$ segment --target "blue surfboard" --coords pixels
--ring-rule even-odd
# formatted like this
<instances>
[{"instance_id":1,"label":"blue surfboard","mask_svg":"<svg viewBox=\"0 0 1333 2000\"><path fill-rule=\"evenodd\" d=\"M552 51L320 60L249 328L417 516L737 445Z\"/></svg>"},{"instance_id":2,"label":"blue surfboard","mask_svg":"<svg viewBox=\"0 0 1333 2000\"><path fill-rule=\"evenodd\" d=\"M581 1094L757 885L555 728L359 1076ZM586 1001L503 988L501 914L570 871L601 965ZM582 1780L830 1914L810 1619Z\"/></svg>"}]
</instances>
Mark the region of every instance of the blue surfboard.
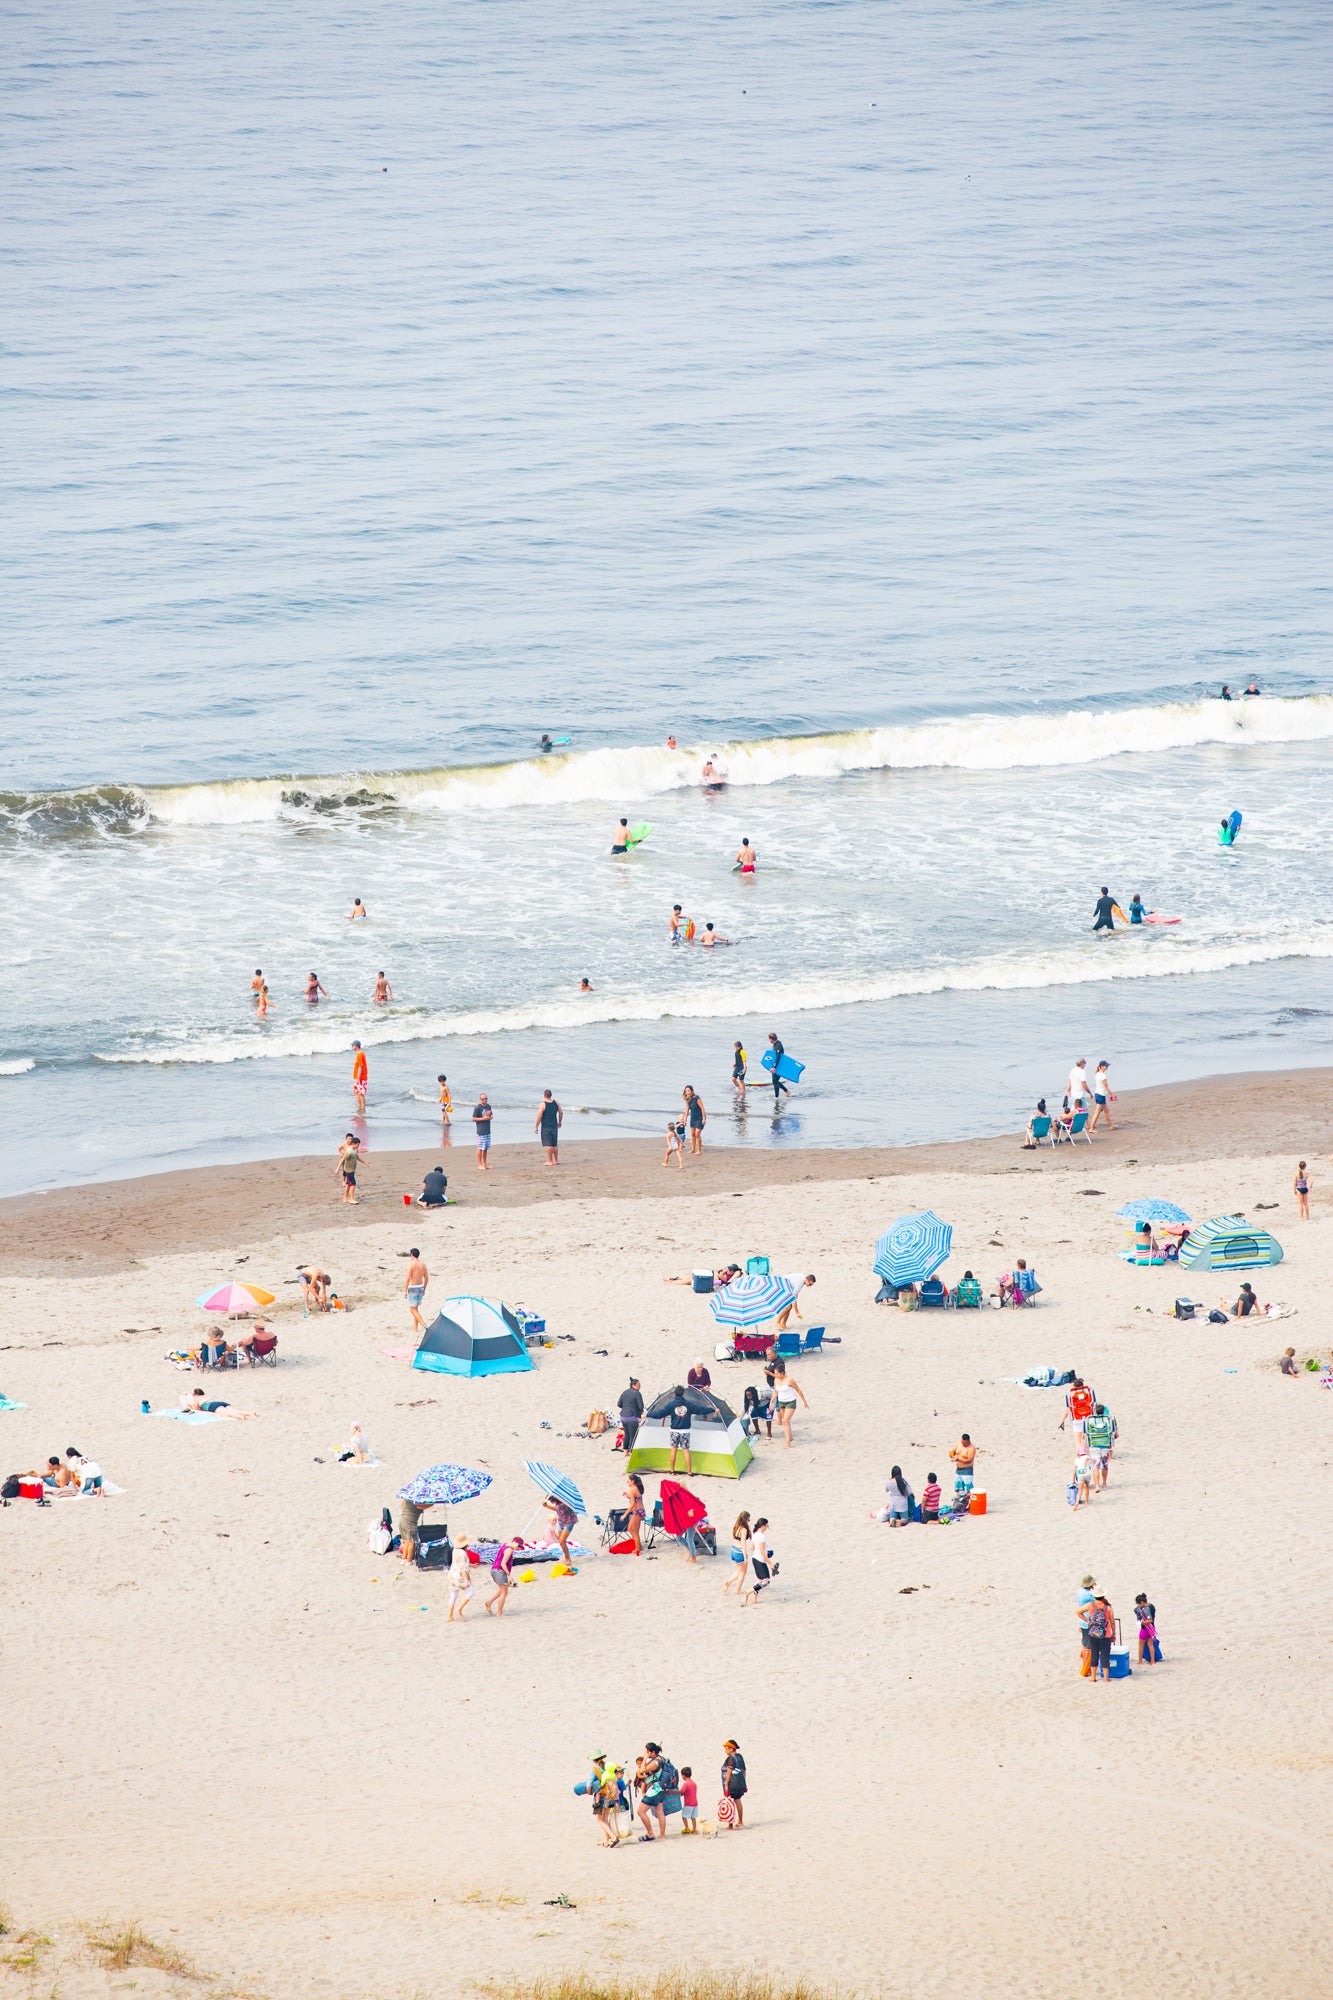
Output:
<instances>
[{"instance_id":1,"label":"blue surfboard","mask_svg":"<svg viewBox=\"0 0 1333 2000\"><path fill-rule=\"evenodd\" d=\"M792 1082L799 1081L806 1066L784 1053L781 1058L775 1059L773 1051L769 1048L761 1058L762 1067L772 1074L776 1060L778 1077L782 1080Z\"/></svg>"}]
</instances>

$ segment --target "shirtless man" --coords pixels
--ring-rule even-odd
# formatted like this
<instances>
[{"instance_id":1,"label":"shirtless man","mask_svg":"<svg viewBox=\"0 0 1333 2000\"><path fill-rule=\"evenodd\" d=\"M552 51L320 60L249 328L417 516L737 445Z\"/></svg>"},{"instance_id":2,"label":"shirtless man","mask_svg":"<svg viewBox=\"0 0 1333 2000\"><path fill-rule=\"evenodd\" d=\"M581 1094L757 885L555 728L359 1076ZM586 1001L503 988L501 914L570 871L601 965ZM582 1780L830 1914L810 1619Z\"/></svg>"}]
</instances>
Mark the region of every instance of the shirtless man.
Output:
<instances>
[{"instance_id":1,"label":"shirtless man","mask_svg":"<svg viewBox=\"0 0 1333 2000\"><path fill-rule=\"evenodd\" d=\"M261 968L256 968L254 976L250 984L250 990L257 1003L260 997L265 990L264 976Z\"/></svg>"},{"instance_id":2,"label":"shirtless man","mask_svg":"<svg viewBox=\"0 0 1333 2000\"><path fill-rule=\"evenodd\" d=\"M412 1247L404 1282L404 1295L411 1315L413 1330L419 1334L425 1332L426 1325L419 1309L429 1281L429 1273L418 1248Z\"/></svg>"},{"instance_id":3,"label":"shirtless man","mask_svg":"<svg viewBox=\"0 0 1333 2000\"><path fill-rule=\"evenodd\" d=\"M627 818L622 817L619 821L616 829L613 834L611 849L612 855L625 855L629 850L629 828Z\"/></svg>"},{"instance_id":4,"label":"shirtless man","mask_svg":"<svg viewBox=\"0 0 1333 2000\"><path fill-rule=\"evenodd\" d=\"M712 922L705 924L705 929L699 941L703 947L728 946L732 944L732 940L715 932Z\"/></svg>"},{"instance_id":5,"label":"shirtless man","mask_svg":"<svg viewBox=\"0 0 1333 2000\"><path fill-rule=\"evenodd\" d=\"M305 991L305 996L309 1004L313 1005L317 1004L320 997L328 997L327 992L323 988L316 972L312 970L309 975Z\"/></svg>"},{"instance_id":6,"label":"shirtless man","mask_svg":"<svg viewBox=\"0 0 1333 2000\"><path fill-rule=\"evenodd\" d=\"M347 915L347 921L366 919L368 913L360 897L355 897L352 910Z\"/></svg>"},{"instance_id":7,"label":"shirtless man","mask_svg":"<svg viewBox=\"0 0 1333 2000\"><path fill-rule=\"evenodd\" d=\"M720 783L720 777L712 759L708 758L701 771L701 782L706 788Z\"/></svg>"},{"instance_id":8,"label":"shirtless man","mask_svg":"<svg viewBox=\"0 0 1333 2000\"><path fill-rule=\"evenodd\" d=\"M378 1005L383 1005L393 1000L393 990L382 968L377 977L373 995L374 1002Z\"/></svg>"},{"instance_id":9,"label":"shirtless man","mask_svg":"<svg viewBox=\"0 0 1333 2000\"><path fill-rule=\"evenodd\" d=\"M973 1488L973 1470L978 1449L972 1442L968 1433L963 1433L958 1444L950 1450L949 1456L955 1466L955 1494L971 1495Z\"/></svg>"},{"instance_id":10,"label":"shirtless man","mask_svg":"<svg viewBox=\"0 0 1333 2000\"><path fill-rule=\"evenodd\" d=\"M757 852L750 844L747 836L743 836L742 843L735 857L735 862L743 875L754 875L757 859Z\"/></svg>"},{"instance_id":11,"label":"shirtless man","mask_svg":"<svg viewBox=\"0 0 1333 2000\"><path fill-rule=\"evenodd\" d=\"M686 922L681 905L678 903L673 905L671 917L669 923L669 933L670 941L673 945L677 945L681 942Z\"/></svg>"},{"instance_id":12,"label":"shirtless man","mask_svg":"<svg viewBox=\"0 0 1333 2000\"><path fill-rule=\"evenodd\" d=\"M364 1114L368 1084L368 1065L366 1056L359 1040L355 1040L352 1045L354 1056L352 1075L352 1084L358 1112Z\"/></svg>"},{"instance_id":13,"label":"shirtless man","mask_svg":"<svg viewBox=\"0 0 1333 2000\"><path fill-rule=\"evenodd\" d=\"M673 734L669 734L666 743L666 747L670 750L674 750L678 748L677 740Z\"/></svg>"}]
</instances>

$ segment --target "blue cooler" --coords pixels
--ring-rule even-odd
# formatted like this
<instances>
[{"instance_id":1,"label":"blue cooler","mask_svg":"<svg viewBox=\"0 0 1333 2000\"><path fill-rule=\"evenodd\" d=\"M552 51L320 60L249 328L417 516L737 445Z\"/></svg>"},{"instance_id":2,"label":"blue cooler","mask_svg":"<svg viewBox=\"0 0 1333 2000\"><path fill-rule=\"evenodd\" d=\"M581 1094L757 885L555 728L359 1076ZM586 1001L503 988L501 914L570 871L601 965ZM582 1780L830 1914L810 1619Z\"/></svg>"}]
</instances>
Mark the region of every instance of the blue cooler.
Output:
<instances>
[{"instance_id":1,"label":"blue cooler","mask_svg":"<svg viewBox=\"0 0 1333 2000\"><path fill-rule=\"evenodd\" d=\"M1131 1671L1129 1648L1119 1648L1113 1647L1110 1654L1110 1678L1121 1679L1130 1677Z\"/></svg>"},{"instance_id":2,"label":"blue cooler","mask_svg":"<svg viewBox=\"0 0 1333 2000\"><path fill-rule=\"evenodd\" d=\"M692 1273L692 1285L694 1293L711 1293L714 1289L714 1276L711 1270L701 1271L697 1270Z\"/></svg>"}]
</instances>

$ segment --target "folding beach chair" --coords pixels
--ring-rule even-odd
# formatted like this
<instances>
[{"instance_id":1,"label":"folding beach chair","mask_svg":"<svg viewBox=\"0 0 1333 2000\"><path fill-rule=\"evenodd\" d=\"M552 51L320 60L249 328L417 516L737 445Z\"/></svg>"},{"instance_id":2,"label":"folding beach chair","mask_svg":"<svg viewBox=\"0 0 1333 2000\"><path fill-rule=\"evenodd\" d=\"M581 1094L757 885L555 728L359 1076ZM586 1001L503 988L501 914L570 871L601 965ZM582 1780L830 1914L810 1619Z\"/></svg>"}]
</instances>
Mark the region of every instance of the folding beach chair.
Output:
<instances>
[{"instance_id":1,"label":"folding beach chair","mask_svg":"<svg viewBox=\"0 0 1333 2000\"><path fill-rule=\"evenodd\" d=\"M807 1329L801 1344L800 1352L804 1355L815 1353L823 1354L824 1348L825 1326L818 1326Z\"/></svg>"},{"instance_id":2,"label":"folding beach chair","mask_svg":"<svg viewBox=\"0 0 1333 2000\"><path fill-rule=\"evenodd\" d=\"M785 1359L797 1356L803 1351L800 1332L783 1332L776 1335L775 1352L777 1357Z\"/></svg>"}]
</instances>

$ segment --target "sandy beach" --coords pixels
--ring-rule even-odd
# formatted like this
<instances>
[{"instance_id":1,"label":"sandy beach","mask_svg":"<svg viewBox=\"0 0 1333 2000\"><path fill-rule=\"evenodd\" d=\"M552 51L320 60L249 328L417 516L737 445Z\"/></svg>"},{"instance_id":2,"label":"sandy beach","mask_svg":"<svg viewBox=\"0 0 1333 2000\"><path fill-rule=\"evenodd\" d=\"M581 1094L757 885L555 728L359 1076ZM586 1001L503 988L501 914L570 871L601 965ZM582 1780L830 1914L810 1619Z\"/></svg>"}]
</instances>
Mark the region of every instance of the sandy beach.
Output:
<instances>
[{"instance_id":1,"label":"sandy beach","mask_svg":"<svg viewBox=\"0 0 1333 2000\"><path fill-rule=\"evenodd\" d=\"M448 1160L461 1205L440 1216L400 1209L425 1156L372 1158L363 1207L342 1210L326 1162L285 1161L30 1197L3 1205L1 1392L28 1407L0 1415L6 1471L78 1444L124 1493L6 1510L7 1923L54 1941L6 1951L0 1993L202 1992L430 2000L576 1967L646 1977L667 1966L802 1973L862 1993L927 2000L961 1984L998 2000L1064 1996L1089 1978L1111 1995L1247 1996L1326 1991L1328 1749L1319 1722L1330 1654L1322 1607L1333 1396L1276 1368L1284 1346L1326 1357L1333 1256L1333 1071L1125 1094L1118 1129L1088 1149L1023 1154L1014 1138L900 1153L708 1154L700 1171L660 1173L655 1148L590 1146L548 1175L535 1148L499 1150L488 1182L460 1143ZM742 1482L695 1481L724 1537L738 1506L769 1515L782 1572L757 1608L722 1595L726 1558L693 1567L664 1539L640 1563L591 1550L576 1576L516 1587L505 1618L444 1625L445 1580L366 1552L366 1526L420 1466L452 1458L493 1472L491 1491L448 1514L455 1533L512 1533L533 1515L524 1456L554 1461L602 1513L625 1484L611 1441L573 1435L636 1374L651 1397L705 1354L720 1392L738 1404L756 1365L715 1363L708 1303L662 1277L754 1252L819 1277L812 1311L838 1343L794 1371L809 1399L790 1451L763 1440ZM595 1750L630 1757L650 1737L698 1775L702 1815L713 1817L724 1738L740 1741L751 1782L744 1833L602 1852L576 1784ZM1179 1290L1213 1304L1237 1282L1121 1263L1119 1203L1148 1191L1199 1217L1240 1210L1278 1235L1286 1262L1250 1276L1294 1318L1219 1325L1164 1316ZM400 1257L415 1243L432 1267L430 1298L471 1291L540 1307L557 1342L530 1374L467 1382L413 1372ZM1032 1311L906 1315L874 1305L873 1239L900 1212L927 1205L954 1223L953 1280L971 1266L988 1286L1025 1254L1045 1289ZM176 1373L162 1357L199 1334L194 1295L231 1276L275 1290L280 1367L205 1379ZM964 1429L978 1442L989 1513L934 1534L871 1520L895 1460L919 1491ZM1061 1395L1008 1381L1044 1364L1080 1369L1117 1414L1121 1434L1107 1493L1073 1511ZM1165 1661L1102 1687L1078 1678L1075 1599L1085 1571L1105 1585L1128 1636L1139 1589L1157 1604ZM79 1926L132 1921L207 1976L97 1970ZM260 1418L195 1427L143 1417L200 1381ZM350 1310L304 1319L292 1268L318 1256ZM334 1462L355 1419L368 1430L381 1466ZM1298 1223L1290 1181L1297 1156L1311 1161L1313 1220Z\"/></svg>"}]
</instances>

